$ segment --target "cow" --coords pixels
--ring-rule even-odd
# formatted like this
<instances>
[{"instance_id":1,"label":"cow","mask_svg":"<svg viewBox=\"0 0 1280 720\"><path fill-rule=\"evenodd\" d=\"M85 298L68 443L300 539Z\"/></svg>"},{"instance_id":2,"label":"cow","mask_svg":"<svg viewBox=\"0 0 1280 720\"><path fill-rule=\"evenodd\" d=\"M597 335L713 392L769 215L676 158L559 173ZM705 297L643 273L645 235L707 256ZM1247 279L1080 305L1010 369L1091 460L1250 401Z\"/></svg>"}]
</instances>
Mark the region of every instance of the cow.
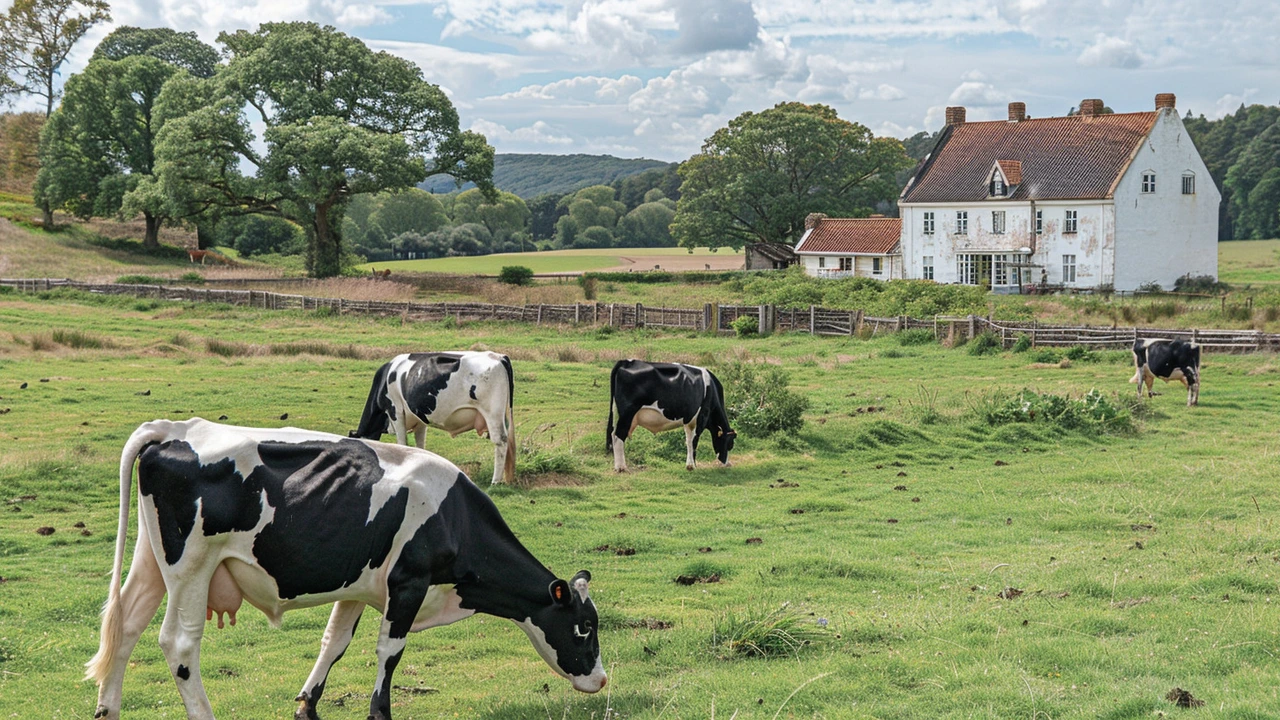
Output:
<instances>
[{"instance_id":1,"label":"cow","mask_svg":"<svg viewBox=\"0 0 1280 720\"><path fill-rule=\"evenodd\" d=\"M189 249L188 252L190 262L194 264L198 260L203 266L207 257L211 255L210 251L201 249Z\"/></svg>"},{"instance_id":2,"label":"cow","mask_svg":"<svg viewBox=\"0 0 1280 720\"><path fill-rule=\"evenodd\" d=\"M697 446L703 430L711 430L714 451L722 465L729 465L728 454L732 450L736 433L730 428L725 408L723 388L719 380L707 369L691 365L672 363L652 363L640 360L629 359L618 361L611 372L609 417L606 429L606 452L613 452L615 472L626 472L625 443L638 426L656 433L684 427L687 453L686 470L694 471ZM613 423L617 413L617 426Z\"/></svg>"},{"instance_id":3,"label":"cow","mask_svg":"<svg viewBox=\"0 0 1280 720\"><path fill-rule=\"evenodd\" d=\"M593 694L608 682L600 659L597 610L588 593L590 574L582 570L570 582L556 577L523 546L501 518L493 502L451 462L425 450L292 428L266 429L229 426L194 418L186 421L158 420L141 425L125 443L120 462L120 510L109 596L104 607L99 651L87 664L87 676L100 686L94 718L119 719L124 674L133 648L165 595L169 597L158 639L190 719L209 720L214 717L200 678L200 644L207 617L236 612L245 599L278 627L287 610L335 603L313 668L296 699L296 720L313 720L330 671L347 648L366 604L383 613L376 649L377 677L370 703L369 719L390 720L392 676L404 650L408 633L455 622L480 612L511 620L527 634L539 655L577 690ZM134 463L138 466L139 530L127 580L121 585Z\"/></svg>"},{"instance_id":4,"label":"cow","mask_svg":"<svg viewBox=\"0 0 1280 720\"><path fill-rule=\"evenodd\" d=\"M455 436L473 429L481 436L488 436L496 448L492 483L515 480L515 441L512 411L514 388L513 372L508 356L490 352L429 352L398 355L376 371L358 429L349 432L350 437L377 440L386 432L393 432L400 444L408 444L408 432L414 432L417 447L424 448L426 427L437 427Z\"/></svg>"},{"instance_id":5,"label":"cow","mask_svg":"<svg viewBox=\"0 0 1280 720\"><path fill-rule=\"evenodd\" d=\"M1178 380L1188 388L1187 407L1197 405L1200 386L1200 348L1197 344L1184 342L1180 340L1154 339L1138 339L1132 347L1136 371L1130 382L1138 384L1137 393L1140 399L1144 384L1149 397L1153 396L1152 386L1157 377L1165 381Z\"/></svg>"}]
</instances>

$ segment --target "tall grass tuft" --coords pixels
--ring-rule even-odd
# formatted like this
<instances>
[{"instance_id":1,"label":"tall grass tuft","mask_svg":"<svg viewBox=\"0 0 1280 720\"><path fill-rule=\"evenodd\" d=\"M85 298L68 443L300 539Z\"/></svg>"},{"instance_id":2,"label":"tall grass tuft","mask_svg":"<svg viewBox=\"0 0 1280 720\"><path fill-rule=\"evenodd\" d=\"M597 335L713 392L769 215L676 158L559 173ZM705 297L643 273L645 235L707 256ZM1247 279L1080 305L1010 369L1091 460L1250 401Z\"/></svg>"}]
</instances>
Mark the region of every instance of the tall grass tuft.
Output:
<instances>
[{"instance_id":1,"label":"tall grass tuft","mask_svg":"<svg viewBox=\"0 0 1280 720\"><path fill-rule=\"evenodd\" d=\"M50 351L57 348L57 344L53 339L51 335L46 333L33 334L29 337L28 344L33 351Z\"/></svg>"},{"instance_id":2,"label":"tall grass tuft","mask_svg":"<svg viewBox=\"0 0 1280 720\"><path fill-rule=\"evenodd\" d=\"M278 344L273 344L268 347L271 355L295 356L304 354L361 360L370 359L381 357L353 343L344 345L320 341L309 341Z\"/></svg>"},{"instance_id":3,"label":"tall grass tuft","mask_svg":"<svg viewBox=\"0 0 1280 720\"><path fill-rule=\"evenodd\" d=\"M900 345L905 346L935 344L937 340L932 330L924 328L915 328L901 331L896 334L895 338Z\"/></svg>"},{"instance_id":4,"label":"tall grass tuft","mask_svg":"<svg viewBox=\"0 0 1280 720\"><path fill-rule=\"evenodd\" d=\"M53 342L76 349L99 349L113 347L108 340L76 330L55 329L51 332Z\"/></svg>"},{"instance_id":5,"label":"tall grass tuft","mask_svg":"<svg viewBox=\"0 0 1280 720\"><path fill-rule=\"evenodd\" d=\"M240 357L258 354L255 346L246 343L229 341L222 340L214 338L206 339L206 349L213 354L225 357Z\"/></svg>"},{"instance_id":6,"label":"tall grass tuft","mask_svg":"<svg viewBox=\"0 0 1280 720\"><path fill-rule=\"evenodd\" d=\"M826 639L826 634L787 602L779 608L767 611L749 610L740 615L730 610L719 616L716 620L709 648L718 657L725 659L736 657L774 657L795 655L804 648Z\"/></svg>"}]
</instances>

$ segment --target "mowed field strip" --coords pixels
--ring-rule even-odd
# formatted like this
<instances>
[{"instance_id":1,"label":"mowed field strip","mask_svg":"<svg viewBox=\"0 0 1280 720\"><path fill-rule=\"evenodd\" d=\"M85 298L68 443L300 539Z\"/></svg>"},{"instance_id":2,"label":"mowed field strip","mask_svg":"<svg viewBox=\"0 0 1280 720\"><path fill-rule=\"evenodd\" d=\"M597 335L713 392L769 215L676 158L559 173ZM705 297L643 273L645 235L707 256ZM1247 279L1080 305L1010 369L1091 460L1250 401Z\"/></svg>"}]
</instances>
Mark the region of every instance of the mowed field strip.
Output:
<instances>
[{"instance_id":1,"label":"mowed field strip","mask_svg":"<svg viewBox=\"0 0 1280 720\"><path fill-rule=\"evenodd\" d=\"M525 720L532 718L1023 718L1280 717L1280 533L1279 361L1273 355L1205 356L1200 407L1186 408L1182 386L1160 384L1132 434L1104 435L1038 422L990 426L977 409L1026 388L1072 397L1096 388L1114 403L1134 392L1129 354L1112 351L1063 365L1024 352L971 357L963 348L790 335L748 340L691 334L626 333L480 323L455 326L78 295L4 296L0 305L0 717L91 718L97 691L79 678L98 641L98 610L107 593L116 527L119 452L129 433L144 420L198 416L251 426L295 426L344 434L355 427L377 365L401 351L488 348L512 355L522 484L489 493L524 545L563 578L588 568L601 616L601 647L611 683L601 695L581 696L546 668L518 627L482 616L412 636L396 676L395 717ZM603 446L609 368L622 356L716 364L737 360L782 366L811 404L802 432L764 440L740 433L730 468L718 467L705 437L696 472L685 472L682 433L640 437L627 445L631 474L614 474ZM206 628L200 672L220 718L288 718L320 644L328 607L288 613L278 630L246 605L235 628ZM712 640L727 615L766 612L788 603L822 638L792 656L744 658ZM124 687L125 718L185 718L156 640L159 612L132 656ZM325 719L365 718L375 673L376 614L371 608L319 704ZM426 444L487 485L492 446L470 434L452 439L431 430ZM1174 686L1189 690L1206 705L1183 711L1164 698ZM719 579L687 586L672 581L680 575Z\"/></svg>"},{"instance_id":2,"label":"mowed field strip","mask_svg":"<svg viewBox=\"0 0 1280 720\"><path fill-rule=\"evenodd\" d=\"M595 270L599 271L638 272L657 269L669 271L729 270L742 269L745 255L724 247L715 253L705 248L696 248L692 254L685 248L610 248L498 254L482 256L405 260L369 263L359 266L362 271L374 268L405 272L433 272L463 274L497 275L502 267L515 265L528 267L536 273L577 273Z\"/></svg>"}]
</instances>

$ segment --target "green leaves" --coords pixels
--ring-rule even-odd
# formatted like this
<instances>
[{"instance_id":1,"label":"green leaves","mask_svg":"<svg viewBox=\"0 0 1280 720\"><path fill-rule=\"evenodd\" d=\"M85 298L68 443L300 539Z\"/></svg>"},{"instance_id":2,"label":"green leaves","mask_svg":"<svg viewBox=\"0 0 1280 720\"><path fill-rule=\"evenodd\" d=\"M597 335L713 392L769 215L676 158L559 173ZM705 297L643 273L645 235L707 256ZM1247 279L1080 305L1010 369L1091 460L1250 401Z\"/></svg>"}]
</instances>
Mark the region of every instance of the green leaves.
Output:
<instances>
[{"instance_id":1,"label":"green leaves","mask_svg":"<svg viewBox=\"0 0 1280 720\"><path fill-rule=\"evenodd\" d=\"M812 211L847 216L868 215L878 201L891 199L896 191L893 174L910 163L899 140L875 137L864 126L842 120L828 106L784 103L759 113L743 113L710 137L699 154L682 164L679 172L684 181L672 231L683 246L727 246L738 248L749 242L794 242L803 230L804 217Z\"/></svg>"}]
</instances>

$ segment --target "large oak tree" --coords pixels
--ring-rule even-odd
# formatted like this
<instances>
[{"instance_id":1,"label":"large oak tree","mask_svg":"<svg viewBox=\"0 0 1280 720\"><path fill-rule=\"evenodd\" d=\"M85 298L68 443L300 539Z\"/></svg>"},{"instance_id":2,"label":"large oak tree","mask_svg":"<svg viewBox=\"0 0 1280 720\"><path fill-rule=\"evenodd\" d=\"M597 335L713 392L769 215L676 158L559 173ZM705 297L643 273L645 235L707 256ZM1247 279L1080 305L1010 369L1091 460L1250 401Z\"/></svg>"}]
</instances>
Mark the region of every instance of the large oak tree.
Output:
<instances>
[{"instance_id":1,"label":"large oak tree","mask_svg":"<svg viewBox=\"0 0 1280 720\"><path fill-rule=\"evenodd\" d=\"M167 86L161 104L171 118L160 133L157 172L166 196L185 205L286 217L305 229L308 241L308 267L316 277L332 276L340 272L342 216L346 204L354 195L411 186L432 174L447 173L492 193L493 150L481 134L460 131L457 112L439 87L426 81L418 67L399 57L370 50L363 42L331 28L309 23L265 23L256 32L240 31L218 36L229 62L210 80L189 79ZM252 122L265 127L260 139L251 130Z\"/></svg>"},{"instance_id":2,"label":"large oak tree","mask_svg":"<svg viewBox=\"0 0 1280 720\"><path fill-rule=\"evenodd\" d=\"M758 113L745 112L709 137L700 153L681 164L679 171L683 181L672 233L685 247L739 247L752 242L794 242L803 230L805 216L813 211L846 216L867 215L877 202L896 196L895 172L911 163L899 140L875 137L865 126L840 119L831 107L786 102Z\"/></svg>"}]
</instances>

